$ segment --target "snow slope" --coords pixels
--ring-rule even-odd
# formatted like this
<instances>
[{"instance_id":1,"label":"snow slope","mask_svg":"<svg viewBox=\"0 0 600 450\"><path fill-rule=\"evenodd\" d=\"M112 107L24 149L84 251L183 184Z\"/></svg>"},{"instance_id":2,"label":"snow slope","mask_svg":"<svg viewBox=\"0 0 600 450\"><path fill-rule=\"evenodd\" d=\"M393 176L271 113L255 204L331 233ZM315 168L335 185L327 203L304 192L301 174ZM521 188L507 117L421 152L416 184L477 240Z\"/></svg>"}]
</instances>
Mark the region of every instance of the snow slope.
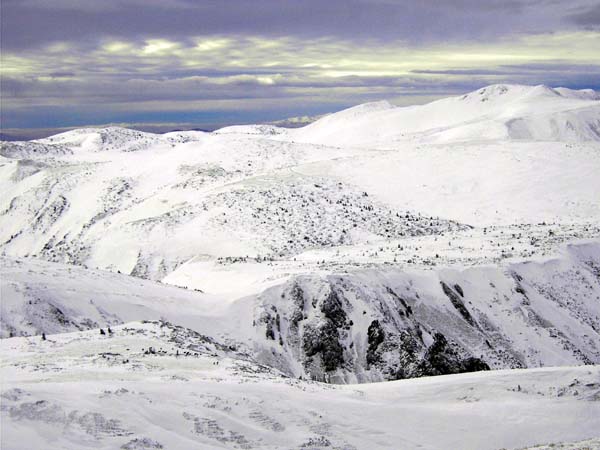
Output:
<instances>
[{"instance_id":1,"label":"snow slope","mask_svg":"<svg viewBox=\"0 0 600 450\"><path fill-rule=\"evenodd\" d=\"M572 122L574 132L600 120L597 102L589 91L556 91L545 87L493 86L464 96L408 108L397 108L387 103L367 104L329 116L301 129L279 130L271 126L230 127L214 133L180 132L156 135L117 128L75 130L35 142L3 144L0 165L0 245L4 254L16 257L28 256L113 270L159 280L165 279L182 265L198 260L214 264L218 258L266 257L292 259L307 251L351 245L367 245L405 238L459 233L475 224L477 233L489 226L545 223L578 225L580 237L594 237L588 228L600 222L600 144L582 133L571 136L554 130L544 117L578 113L582 120ZM431 143L429 125L437 129L444 123L444 133L461 133L462 125L447 120L487 121L491 115L511 121L512 130L524 139L489 140L479 132L464 142ZM396 142L393 134L411 121L397 118L407 114L416 122L411 132L419 138ZM299 142L304 135L319 142L317 129L332 137L332 146ZM386 151L355 147L364 138L385 142Z\"/></svg>"},{"instance_id":2,"label":"snow slope","mask_svg":"<svg viewBox=\"0 0 600 450\"><path fill-rule=\"evenodd\" d=\"M65 146L82 151L118 151L127 152L144 150L159 144L173 144L194 141L201 141L207 133L196 131L185 131L165 133L160 135L115 126L104 128L85 128L72 130L32 142L45 145L54 145Z\"/></svg>"},{"instance_id":3,"label":"snow slope","mask_svg":"<svg viewBox=\"0 0 600 450\"><path fill-rule=\"evenodd\" d=\"M136 322L113 328L113 334L102 336L96 331L50 335L45 342L38 338L15 338L2 341L2 448L8 450L26 448L105 449L271 448L424 449L454 448L473 449L519 448L539 444L580 441L598 437L600 426L600 369L596 366L486 372L355 386L336 386L285 378L267 368L239 358L194 335L166 324ZM590 448L597 448L600 441L593 439Z\"/></svg>"},{"instance_id":4,"label":"snow slope","mask_svg":"<svg viewBox=\"0 0 600 450\"><path fill-rule=\"evenodd\" d=\"M242 349L257 360L292 376L342 383L388 380L426 375L457 373L474 369L493 369L600 363L600 242L566 246L561 256L545 260L508 263L500 267L474 267L467 269L406 270L383 266L345 272L295 275L255 294L232 300L111 273L39 261L2 259L1 286L1 328L3 337L90 329L142 319L155 320L164 319Z\"/></svg>"},{"instance_id":5,"label":"snow slope","mask_svg":"<svg viewBox=\"0 0 600 450\"><path fill-rule=\"evenodd\" d=\"M267 342L272 341L270 352L263 352L264 361L290 374L334 382L360 382L467 371L471 368L507 368L600 363L600 261L598 243L569 247L562 257L539 262L512 263L500 268L476 267L466 270L402 271L391 267L322 276L301 276L259 294L260 304L255 311L258 332L263 332Z\"/></svg>"},{"instance_id":6,"label":"snow slope","mask_svg":"<svg viewBox=\"0 0 600 450\"><path fill-rule=\"evenodd\" d=\"M600 106L598 94L591 90L577 91L565 89L556 90L546 86L492 85L462 96L443 99L424 105L405 107L396 107L386 102L363 105L327 116L305 127L291 131L291 136L298 141L332 145L381 147L386 148L399 142L415 140L422 142L444 142L493 140L502 139L526 139L560 141L600 141Z\"/></svg>"},{"instance_id":7,"label":"snow slope","mask_svg":"<svg viewBox=\"0 0 600 450\"><path fill-rule=\"evenodd\" d=\"M223 315L224 305L220 299L203 293L161 284L125 275L27 259L17 261L1 258L0 293L2 300L0 307L0 336L4 338L12 335L54 333L102 327L135 320L157 320L165 316L177 323L206 331L216 316ZM216 327L211 326L209 331L217 334Z\"/></svg>"}]
</instances>

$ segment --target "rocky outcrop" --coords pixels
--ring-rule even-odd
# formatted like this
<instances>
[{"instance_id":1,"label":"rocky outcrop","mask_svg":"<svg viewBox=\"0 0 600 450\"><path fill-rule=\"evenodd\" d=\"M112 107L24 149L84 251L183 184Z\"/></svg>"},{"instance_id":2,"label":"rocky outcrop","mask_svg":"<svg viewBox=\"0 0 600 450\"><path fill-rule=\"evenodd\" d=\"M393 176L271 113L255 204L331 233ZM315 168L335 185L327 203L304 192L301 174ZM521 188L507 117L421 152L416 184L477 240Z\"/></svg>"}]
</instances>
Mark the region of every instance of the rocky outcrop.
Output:
<instances>
[{"instance_id":1,"label":"rocky outcrop","mask_svg":"<svg viewBox=\"0 0 600 450\"><path fill-rule=\"evenodd\" d=\"M574 248L570 254L561 259L538 263L511 264L506 268L432 271L424 274L409 274L400 270L358 271L350 274L321 276L310 275L295 277L283 285L269 289L258 297L257 314L262 318L257 321L258 335L263 335L270 344L269 363L293 376L343 383L386 380L504 368L600 363L600 333L597 326L600 319L600 281L595 270L600 265L600 253Z\"/></svg>"}]
</instances>

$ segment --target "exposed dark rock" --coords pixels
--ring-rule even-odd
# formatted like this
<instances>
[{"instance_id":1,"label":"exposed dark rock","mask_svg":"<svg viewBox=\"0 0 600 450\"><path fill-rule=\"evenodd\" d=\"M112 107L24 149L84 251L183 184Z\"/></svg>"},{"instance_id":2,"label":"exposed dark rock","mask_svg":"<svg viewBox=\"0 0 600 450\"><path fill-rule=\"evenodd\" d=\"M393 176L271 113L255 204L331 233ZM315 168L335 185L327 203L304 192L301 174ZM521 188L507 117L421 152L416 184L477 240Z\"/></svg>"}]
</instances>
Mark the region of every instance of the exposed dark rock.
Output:
<instances>
[{"instance_id":1,"label":"exposed dark rock","mask_svg":"<svg viewBox=\"0 0 600 450\"><path fill-rule=\"evenodd\" d=\"M419 376L443 375L485 370L490 370L489 366L485 362L478 358L470 357L463 359L449 346L445 336L437 332L434 336L434 343L430 346L425 355L423 361L419 364L417 372Z\"/></svg>"},{"instance_id":2,"label":"exposed dark rock","mask_svg":"<svg viewBox=\"0 0 600 450\"><path fill-rule=\"evenodd\" d=\"M473 326L477 326L473 318L468 310L464 304L460 296L451 288L447 284L440 280L440 284L442 288L444 293L449 299L455 308L468 323Z\"/></svg>"},{"instance_id":3,"label":"exposed dark rock","mask_svg":"<svg viewBox=\"0 0 600 450\"><path fill-rule=\"evenodd\" d=\"M490 369L489 365L480 359L475 357L470 357L463 360L462 363L463 368L462 372L471 372L491 370Z\"/></svg>"},{"instance_id":4,"label":"exposed dark rock","mask_svg":"<svg viewBox=\"0 0 600 450\"><path fill-rule=\"evenodd\" d=\"M266 338L271 340L275 340L275 336L273 327L273 323L269 320L266 324Z\"/></svg>"},{"instance_id":5,"label":"exposed dark rock","mask_svg":"<svg viewBox=\"0 0 600 450\"><path fill-rule=\"evenodd\" d=\"M293 327L297 327L298 323L304 319L304 308L305 306L304 293L297 281L292 287L290 292L291 298L295 308L290 318L290 322Z\"/></svg>"},{"instance_id":6,"label":"exposed dark rock","mask_svg":"<svg viewBox=\"0 0 600 450\"><path fill-rule=\"evenodd\" d=\"M142 437L144 438L136 438L132 440L121 446L121 450L146 450L159 449L163 449L163 445L158 442L148 438Z\"/></svg>"},{"instance_id":7,"label":"exposed dark rock","mask_svg":"<svg viewBox=\"0 0 600 450\"><path fill-rule=\"evenodd\" d=\"M318 330L310 324L305 324L303 329L302 342L303 349L306 356L311 357L318 353L322 349L322 344L320 340L320 335Z\"/></svg>"},{"instance_id":8,"label":"exposed dark rock","mask_svg":"<svg viewBox=\"0 0 600 450\"><path fill-rule=\"evenodd\" d=\"M314 328L310 326L305 326L303 338L303 348L306 356L311 357L319 353L321 357L323 368L327 371L333 371L340 367L344 362L343 355L343 348L339 342L339 331L332 321L325 321L320 327Z\"/></svg>"},{"instance_id":9,"label":"exposed dark rock","mask_svg":"<svg viewBox=\"0 0 600 450\"><path fill-rule=\"evenodd\" d=\"M460 296L464 298L464 293L460 285L456 284L454 284L454 288L455 290Z\"/></svg>"},{"instance_id":10,"label":"exposed dark rock","mask_svg":"<svg viewBox=\"0 0 600 450\"><path fill-rule=\"evenodd\" d=\"M331 442L324 436L321 436L317 437L312 437L308 439L305 443L301 444L300 448L320 449L325 447L329 447L331 446Z\"/></svg>"},{"instance_id":11,"label":"exposed dark rock","mask_svg":"<svg viewBox=\"0 0 600 450\"><path fill-rule=\"evenodd\" d=\"M63 326L67 326L71 324L71 320L67 317L65 315L62 310L50 303L46 303L48 314L61 325Z\"/></svg>"},{"instance_id":12,"label":"exposed dark rock","mask_svg":"<svg viewBox=\"0 0 600 450\"><path fill-rule=\"evenodd\" d=\"M373 320L369 326L367 335L368 339L368 347L366 357L367 363L369 366L379 361L380 360L380 356L377 352L379 345L383 342L385 338L385 334L378 320Z\"/></svg>"},{"instance_id":13,"label":"exposed dark rock","mask_svg":"<svg viewBox=\"0 0 600 450\"><path fill-rule=\"evenodd\" d=\"M346 325L347 316L342 302L335 290L331 289L329 294L326 298L321 305L321 311L325 316L329 320L337 327L342 327Z\"/></svg>"},{"instance_id":14,"label":"exposed dark rock","mask_svg":"<svg viewBox=\"0 0 600 450\"><path fill-rule=\"evenodd\" d=\"M404 314L401 310L400 313L402 315L406 314L407 317L409 317L413 314L412 308L406 301L389 287L386 287L386 291L393 297L398 301L401 303L404 308Z\"/></svg>"}]
</instances>

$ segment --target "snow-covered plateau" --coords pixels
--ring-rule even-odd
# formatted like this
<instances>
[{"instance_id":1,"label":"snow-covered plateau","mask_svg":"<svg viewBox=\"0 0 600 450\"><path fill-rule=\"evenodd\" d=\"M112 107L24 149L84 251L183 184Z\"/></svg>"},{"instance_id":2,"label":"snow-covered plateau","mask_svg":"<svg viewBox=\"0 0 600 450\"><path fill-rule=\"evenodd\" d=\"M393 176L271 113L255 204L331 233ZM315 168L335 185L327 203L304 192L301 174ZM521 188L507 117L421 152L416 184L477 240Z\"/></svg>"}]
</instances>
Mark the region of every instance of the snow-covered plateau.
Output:
<instances>
[{"instance_id":1,"label":"snow-covered plateau","mask_svg":"<svg viewBox=\"0 0 600 450\"><path fill-rule=\"evenodd\" d=\"M362 104L293 129L267 125L239 125L209 133L195 131L154 134L116 127L78 129L35 141L2 143L0 154L0 244L1 448L187 449L191 448L440 449L600 448L600 95L596 91L495 84L471 93L418 106L398 107L386 102Z\"/></svg>"}]
</instances>

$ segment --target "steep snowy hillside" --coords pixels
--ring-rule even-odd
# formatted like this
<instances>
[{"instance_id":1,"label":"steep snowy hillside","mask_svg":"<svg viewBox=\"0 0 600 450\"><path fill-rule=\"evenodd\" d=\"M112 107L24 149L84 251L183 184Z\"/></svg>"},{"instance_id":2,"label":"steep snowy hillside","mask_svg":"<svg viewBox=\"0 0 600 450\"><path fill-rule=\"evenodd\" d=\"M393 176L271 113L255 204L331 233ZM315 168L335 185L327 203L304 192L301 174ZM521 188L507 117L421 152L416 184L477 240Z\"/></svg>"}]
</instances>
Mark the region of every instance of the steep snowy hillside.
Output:
<instances>
[{"instance_id":1,"label":"steep snowy hillside","mask_svg":"<svg viewBox=\"0 0 600 450\"><path fill-rule=\"evenodd\" d=\"M215 317L224 315L224 305L220 299L200 292L161 284L124 275L78 267L26 259L17 261L0 258L0 293L2 300L0 307L0 337L46 333L55 333L103 327L136 320L157 320L164 317L179 324L190 326L216 335L218 328L211 326Z\"/></svg>"},{"instance_id":2,"label":"steep snowy hillside","mask_svg":"<svg viewBox=\"0 0 600 450\"><path fill-rule=\"evenodd\" d=\"M268 363L289 373L334 382L355 382L463 372L488 369L600 363L600 246L594 244L570 247L563 257L539 263L526 262L499 268L485 267L460 271L447 269L428 272L406 272L390 268L320 276L302 276L261 293L256 313L258 330L271 342L271 355L263 353Z\"/></svg>"},{"instance_id":3,"label":"steep snowy hillside","mask_svg":"<svg viewBox=\"0 0 600 450\"><path fill-rule=\"evenodd\" d=\"M383 266L343 273L296 275L256 294L236 300L189 291L120 275L40 261L3 259L1 276L2 314L2 337L90 329L142 319L153 320L164 319L245 350L259 362L276 368L289 375L338 383L374 381L492 369L600 363L600 246L599 242L566 247L562 256L539 262L512 263L499 267L476 267L465 270L448 269L409 271Z\"/></svg>"}]
</instances>

